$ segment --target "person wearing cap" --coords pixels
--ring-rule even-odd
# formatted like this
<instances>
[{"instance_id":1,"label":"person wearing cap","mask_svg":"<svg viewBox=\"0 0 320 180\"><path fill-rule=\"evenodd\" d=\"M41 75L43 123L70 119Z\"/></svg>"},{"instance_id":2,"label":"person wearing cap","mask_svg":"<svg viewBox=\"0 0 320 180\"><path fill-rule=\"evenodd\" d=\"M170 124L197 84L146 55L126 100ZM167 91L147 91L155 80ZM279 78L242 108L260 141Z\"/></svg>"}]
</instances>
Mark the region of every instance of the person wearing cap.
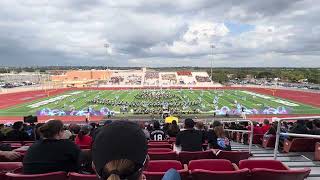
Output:
<instances>
[{"instance_id":1,"label":"person wearing cap","mask_svg":"<svg viewBox=\"0 0 320 180\"><path fill-rule=\"evenodd\" d=\"M91 128L89 125L84 125L86 126L82 126L80 131L76 137L75 140L75 144L82 146L91 146L92 144L92 137L89 136Z\"/></svg>"},{"instance_id":2,"label":"person wearing cap","mask_svg":"<svg viewBox=\"0 0 320 180\"><path fill-rule=\"evenodd\" d=\"M147 164L148 157L147 154L147 141L145 135L141 129L136 123L127 121L116 121L106 126L101 128L97 135L93 144L92 151L93 166L96 172L98 177L102 180L118 180L122 179L135 180L141 179L144 166Z\"/></svg>"},{"instance_id":3,"label":"person wearing cap","mask_svg":"<svg viewBox=\"0 0 320 180\"><path fill-rule=\"evenodd\" d=\"M181 150L184 151L202 151L202 145L204 142L204 138L201 132L197 130L194 129L194 125L195 125L194 121L192 119L188 118L189 119L185 119L184 126L185 126L185 130L181 131L177 134L176 141L176 146L181 146Z\"/></svg>"}]
</instances>

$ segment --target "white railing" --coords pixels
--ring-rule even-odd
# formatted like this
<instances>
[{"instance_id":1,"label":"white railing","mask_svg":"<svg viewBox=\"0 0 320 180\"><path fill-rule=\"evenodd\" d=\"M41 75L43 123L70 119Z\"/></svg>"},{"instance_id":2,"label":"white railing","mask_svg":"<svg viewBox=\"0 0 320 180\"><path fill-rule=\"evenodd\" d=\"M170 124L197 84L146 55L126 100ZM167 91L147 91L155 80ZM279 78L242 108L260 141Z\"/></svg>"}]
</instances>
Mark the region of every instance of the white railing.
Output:
<instances>
[{"instance_id":1,"label":"white railing","mask_svg":"<svg viewBox=\"0 0 320 180\"><path fill-rule=\"evenodd\" d=\"M224 129L225 131L234 132L240 132L244 133L241 135L244 136L242 135L246 133L250 134L249 141L249 154L251 154L252 149L253 133L253 122L250 120L230 120L226 121L221 121L219 122L223 123L223 127L224 125L224 123L239 122L248 122L251 128L251 130L238 130L228 129Z\"/></svg>"},{"instance_id":2,"label":"white railing","mask_svg":"<svg viewBox=\"0 0 320 180\"><path fill-rule=\"evenodd\" d=\"M278 148L280 140L280 135L290 136L293 137L316 138L320 138L320 135L314 135L304 134L286 133L282 133L280 132L281 128L281 122L285 121L302 120L319 119L320 119L320 116L310 116L308 117L299 117L281 118L275 118L275 120L279 122L278 123L276 134L276 139L274 151L274 159L277 159L278 152Z\"/></svg>"}]
</instances>

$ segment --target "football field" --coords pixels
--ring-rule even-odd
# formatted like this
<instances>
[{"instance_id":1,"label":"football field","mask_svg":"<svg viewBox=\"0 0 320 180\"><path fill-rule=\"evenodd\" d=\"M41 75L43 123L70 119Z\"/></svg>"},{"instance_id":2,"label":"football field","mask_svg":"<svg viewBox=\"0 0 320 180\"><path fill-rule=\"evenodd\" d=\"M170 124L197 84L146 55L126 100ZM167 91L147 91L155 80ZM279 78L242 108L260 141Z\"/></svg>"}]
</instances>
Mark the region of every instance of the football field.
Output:
<instances>
[{"instance_id":1,"label":"football field","mask_svg":"<svg viewBox=\"0 0 320 180\"><path fill-rule=\"evenodd\" d=\"M158 110L165 106L170 109L172 108L176 110L180 113L189 112L195 112L199 114L213 114L214 111L217 115L234 114L240 114L243 110L247 114L320 114L320 108L315 107L286 99L260 94L254 92L243 90L78 90L76 91L68 91L57 95L39 99L28 103L20 104L4 109L0 109L0 116L15 116L38 115L61 116L71 115L76 116L82 116L89 112L93 115L105 115L111 112L115 114L120 113L134 114L138 109L153 109Z\"/></svg>"}]
</instances>

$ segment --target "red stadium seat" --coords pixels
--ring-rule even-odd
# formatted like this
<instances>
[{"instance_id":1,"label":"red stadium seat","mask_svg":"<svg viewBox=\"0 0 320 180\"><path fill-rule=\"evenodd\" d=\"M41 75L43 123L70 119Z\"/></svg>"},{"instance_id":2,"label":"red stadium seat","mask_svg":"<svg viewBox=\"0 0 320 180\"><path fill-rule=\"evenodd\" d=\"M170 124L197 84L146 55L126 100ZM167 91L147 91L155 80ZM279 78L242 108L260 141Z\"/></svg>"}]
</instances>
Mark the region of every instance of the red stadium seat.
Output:
<instances>
[{"instance_id":1,"label":"red stadium seat","mask_svg":"<svg viewBox=\"0 0 320 180\"><path fill-rule=\"evenodd\" d=\"M91 149L91 146L89 145L79 145L80 149Z\"/></svg>"},{"instance_id":2,"label":"red stadium seat","mask_svg":"<svg viewBox=\"0 0 320 180\"><path fill-rule=\"evenodd\" d=\"M318 141L315 146L315 156L314 160L316 161L320 161L320 144Z\"/></svg>"},{"instance_id":3,"label":"red stadium seat","mask_svg":"<svg viewBox=\"0 0 320 180\"><path fill-rule=\"evenodd\" d=\"M36 141L24 141L21 143L25 146L30 146Z\"/></svg>"},{"instance_id":4,"label":"red stadium seat","mask_svg":"<svg viewBox=\"0 0 320 180\"><path fill-rule=\"evenodd\" d=\"M187 164L190 163L188 162L192 160L205 159L216 159L216 155L211 151L210 150L208 151L203 151L191 152L181 151L178 155L179 161L183 164Z\"/></svg>"},{"instance_id":5,"label":"red stadium seat","mask_svg":"<svg viewBox=\"0 0 320 180\"><path fill-rule=\"evenodd\" d=\"M255 168L251 170L251 178L255 180L304 180L310 173L310 169L292 170L273 170L261 168Z\"/></svg>"},{"instance_id":6,"label":"red stadium seat","mask_svg":"<svg viewBox=\"0 0 320 180\"><path fill-rule=\"evenodd\" d=\"M149 139L148 144L169 144L169 142L167 141L160 141L150 140Z\"/></svg>"},{"instance_id":7,"label":"red stadium seat","mask_svg":"<svg viewBox=\"0 0 320 180\"><path fill-rule=\"evenodd\" d=\"M239 167L240 169L247 168L251 170L251 169L256 168L263 168L277 170L289 170L289 168L280 161L274 160L241 160L239 163Z\"/></svg>"},{"instance_id":8,"label":"red stadium seat","mask_svg":"<svg viewBox=\"0 0 320 180\"><path fill-rule=\"evenodd\" d=\"M265 148L274 148L275 146L275 144L276 136L266 136L268 137L263 137L262 147L263 146Z\"/></svg>"},{"instance_id":9,"label":"red stadium seat","mask_svg":"<svg viewBox=\"0 0 320 180\"><path fill-rule=\"evenodd\" d=\"M218 159L226 159L238 165L240 160L248 159L250 156L249 152L247 151L218 151L216 155Z\"/></svg>"},{"instance_id":10,"label":"red stadium seat","mask_svg":"<svg viewBox=\"0 0 320 180\"><path fill-rule=\"evenodd\" d=\"M53 172L51 173L40 174L30 175L21 174L7 173L6 175L7 179L5 180L67 180L67 174L64 172Z\"/></svg>"},{"instance_id":11,"label":"red stadium seat","mask_svg":"<svg viewBox=\"0 0 320 180\"><path fill-rule=\"evenodd\" d=\"M181 177L181 179L185 179L184 180L188 179L188 175L189 175L188 169L185 165L185 168L179 161L171 160L159 160L155 161L150 161L147 167L144 171L143 173L146 177L146 179L151 180L161 180L166 171L172 168L178 171Z\"/></svg>"},{"instance_id":12,"label":"red stadium seat","mask_svg":"<svg viewBox=\"0 0 320 180\"><path fill-rule=\"evenodd\" d=\"M173 150L169 148L150 148L149 147L148 152L170 152Z\"/></svg>"},{"instance_id":13,"label":"red stadium seat","mask_svg":"<svg viewBox=\"0 0 320 180\"><path fill-rule=\"evenodd\" d=\"M148 148L168 148L172 149L172 145L170 144L148 144Z\"/></svg>"},{"instance_id":14,"label":"red stadium seat","mask_svg":"<svg viewBox=\"0 0 320 180\"><path fill-rule=\"evenodd\" d=\"M73 172L71 173L69 173L69 179L67 180L99 180L97 177L97 175L93 175L81 174Z\"/></svg>"},{"instance_id":15,"label":"red stadium seat","mask_svg":"<svg viewBox=\"0 0 320 180\"><path fill-rule=\"evenodd\" d=\"M238 170L238 167L230 162L229 160L218 159L213 159L211 160L194 160L190 161L189 166L188 165L190 171L191 170L192 179L197 180L212 180L210 179L219 180L244 180L248 179L249 175L249 170L247 169Z\"/></svg>"},{"instance_id":16,"label":"red stadium seat","mask_svg":"<svg viewBox=\"0 0 320 180\"><path fill-rule=\"evenodd\" d=\"M5 175L7 172L11 172L18 173L22 171L23 164L20 162L0 162L0 180L6 180Z\"/></svg>"},{"instance_id":17,"label":"red stadium seat","mask_svg":"<svg viewBox=\"0 0 320 180\"><path fill-rule=\"evenodd\" d=\"M176 152L170 151L172 152L148 152L148 154L150 158L150 160L176 160L178 159L177 156Z\"/></svg>"},{"instance_id":18,"label":"red stadium seat","mask_svg":"<svg viewBox=\"0 0 320 180\"><path fill-rule=\"evenodd\" d=\"M284 143L283 151L286 152L313 152L315 150L315 146L316 140L312 138L295 138L291 141L290 141L286 139Z\"/></svg>"},{"instance_id":19,"label":"red stadium seat","mask_svg":"<svg viewBox=\"0 0 320 180\"><path fill-rule=\"evenodd\" d=\"M174 137L170 137L168 141L171 145L172 144L176 142L176 138Z\"/></svg>"},{"instance_id":20,"label":"red stadium seat","mask_svg":"<svg viewBox=\"0 0 320 180\"><path fill-rule=\"evenodd\" d=\"M272 160L241 160L239 164L240 169L247 168L251 170L251 177L252 179L265 180L303 180L309 175L310 171L311 170L307 168L299 170L291 170L281 162L280 161Z\"/></svg>"}]
</instances>

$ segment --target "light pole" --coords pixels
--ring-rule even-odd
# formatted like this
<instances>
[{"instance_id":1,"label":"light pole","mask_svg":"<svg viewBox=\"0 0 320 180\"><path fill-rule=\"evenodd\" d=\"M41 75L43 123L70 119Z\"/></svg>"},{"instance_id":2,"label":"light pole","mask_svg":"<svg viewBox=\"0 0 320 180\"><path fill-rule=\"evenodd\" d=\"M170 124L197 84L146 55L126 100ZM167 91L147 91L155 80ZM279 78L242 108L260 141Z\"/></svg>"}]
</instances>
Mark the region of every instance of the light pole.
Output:
<instances>
[{"instance_id":1,"label":"light pole","mask_svg":"<svg viewBox=\"0 0 320 180\"><path fill-rule=\"evenodd\" d=\"M110 46L107 42L106 44L104 44L105 49L106 47L106 52L108 56L108 50ZM107 70L108 68L108 63L107 65Z\"/></svg>"},{"instance_id":2,"label":"light pole","mask_svg":"<svg viewBox=\"0 0 320 180\"><path fill-rule=\"evenodd\" d=\"M213 77L213 70L212 67L213 69L213 64L214 52L214 48L216 48L214 44L211 44L210 47L212 49L212 53L211 66L211 81Z\"/></svg>"}]
</instances>

